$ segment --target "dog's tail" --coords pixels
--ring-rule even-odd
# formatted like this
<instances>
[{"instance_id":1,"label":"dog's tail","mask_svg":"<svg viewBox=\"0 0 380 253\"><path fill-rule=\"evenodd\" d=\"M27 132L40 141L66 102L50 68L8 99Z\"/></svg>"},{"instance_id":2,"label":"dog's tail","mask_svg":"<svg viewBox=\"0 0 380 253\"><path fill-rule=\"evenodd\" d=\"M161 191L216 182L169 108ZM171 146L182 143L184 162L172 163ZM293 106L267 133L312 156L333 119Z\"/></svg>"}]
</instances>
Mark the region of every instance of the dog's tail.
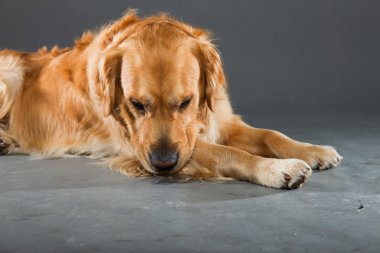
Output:
<instances>
[{"instance_id":1,"label":"dog's tail","mask_svg":"<svg viewBox=\"0 0 380 253\"><path fill-rule=\"evenodd\" d=\"M6 51L0 51L0 120L4 118L8 114L10 110L22 85L24 76L24 69L23 62L20 55Z\"/></svg>"}]
</instances>

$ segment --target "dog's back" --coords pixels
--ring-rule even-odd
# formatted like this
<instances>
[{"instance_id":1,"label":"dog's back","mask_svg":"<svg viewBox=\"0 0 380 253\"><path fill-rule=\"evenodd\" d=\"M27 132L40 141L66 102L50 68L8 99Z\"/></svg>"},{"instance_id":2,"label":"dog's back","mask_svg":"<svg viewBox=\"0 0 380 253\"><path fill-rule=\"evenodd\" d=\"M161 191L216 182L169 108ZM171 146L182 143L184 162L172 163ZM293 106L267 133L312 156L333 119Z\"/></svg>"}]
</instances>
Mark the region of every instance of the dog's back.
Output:
<instances>
[{"instance_id":1,"label":"dog's back","mask_svg":"<svg viewBox=\"0 0 380 253\"><path fill-rule=\"evenodd\" d=\"M80 49L60 49L55 47L50 51L45 48L33 53L26 53L7 50L0 51L0 138L6 147L0 147L0 153L8 153L10 149L14 153L35 153L43 155L60 156L69 153L90 154L94 156L104 156L114 152L115 148L107 145L110 140L106 123L94 114L89 103L87 86L86 82L79 80L85 78L86 73L85 62L81 63L78 56ZM71 70L75 68L76 72Z\"/></svg>"}]
</instances>

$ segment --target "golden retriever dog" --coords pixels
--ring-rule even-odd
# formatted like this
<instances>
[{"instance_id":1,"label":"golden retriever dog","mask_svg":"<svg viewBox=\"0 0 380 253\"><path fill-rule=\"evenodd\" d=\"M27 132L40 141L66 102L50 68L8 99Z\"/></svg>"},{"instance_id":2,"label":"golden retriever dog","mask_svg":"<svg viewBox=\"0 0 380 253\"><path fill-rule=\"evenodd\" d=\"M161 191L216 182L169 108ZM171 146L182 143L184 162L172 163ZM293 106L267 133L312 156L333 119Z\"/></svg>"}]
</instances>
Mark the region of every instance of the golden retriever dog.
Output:
<instances>
[{"instance_id":1,"label":"golden retriever dog","mask_svg":"<svg viewBox=\"0 0 380 253\"><path fill-rule=\"evenodd\" d=\"M189 25L163 14L140 19L134 10L127 12L122 18L104 27L95 33L85 32L72 48L60 49L56 47L49 51L45 47L33 53L4 50L0 51L0 153L5 154L35 154L46 156L86 155L97 158L104 158L112 169L131 176L164 175L187 179L237 179L275 188L294 189L302 186L311 174L313 169L323 170L339 165L342 159L335 149L329 146L321 146L295 141L277 131L253 128L242 121L232 110L226 88L226 81L220 56L207 31Z\"/></svg>"}]
</instances>

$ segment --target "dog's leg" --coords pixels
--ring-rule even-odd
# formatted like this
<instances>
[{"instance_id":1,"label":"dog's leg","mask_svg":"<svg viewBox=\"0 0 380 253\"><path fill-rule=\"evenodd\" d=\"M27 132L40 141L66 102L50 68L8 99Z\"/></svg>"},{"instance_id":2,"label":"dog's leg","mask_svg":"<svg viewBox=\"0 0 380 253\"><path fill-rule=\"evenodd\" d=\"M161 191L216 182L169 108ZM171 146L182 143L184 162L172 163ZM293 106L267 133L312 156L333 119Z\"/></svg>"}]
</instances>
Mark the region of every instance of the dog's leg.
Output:
<instances>
[{"instance_id":1,"label":"dog's leg","mask_svg":"<svg viewBox=\"0 0 380 253\"><path fill-rule=\"evenodd\" d=\"M235 148L227 146L215 144L211 144L203 141L198 141L194 150L191 162L206 168L214 168L216 176L232 177L233 179L249 181L258 184L275 188L279 188L292 189L301 187L310 175L312 171L309 165L304 161L297 159L282 159L266 158L249 154L248 152Z\"/></svg>"},{"instance_id":2,"label":"dog's leg","mask_svg":"<svg viewBox=\"0 0 380 253\"><path fill-rule=\"evenodd\" d=\"M148 171L144 169L139 161L135 156L131 155L124 155L120 156L114 156L107 159L106 158L106 163L108 163L108 165L112 170L128 176L130 177L147 176L152 174L148 172Z\"/></svg>"},{"instance_id":3,"label":"dog's leg","mask_svg":"<svg viewBox=\"0 0 380 253\"><path fill-rule=\"evenodd\" d=\"M327 169L338 166L343 158L332 146L322 146L299 142L292 139L279 132L271 130L254 128L246 124L240 120L237 120L227 125L226 131L227 135L225 142L226 145L238 148L246 151L252 154L268 157L279 158L283 159L288 158L294 158L303 160L309 164L314 169Z\"/></svg>"}]
</instances>

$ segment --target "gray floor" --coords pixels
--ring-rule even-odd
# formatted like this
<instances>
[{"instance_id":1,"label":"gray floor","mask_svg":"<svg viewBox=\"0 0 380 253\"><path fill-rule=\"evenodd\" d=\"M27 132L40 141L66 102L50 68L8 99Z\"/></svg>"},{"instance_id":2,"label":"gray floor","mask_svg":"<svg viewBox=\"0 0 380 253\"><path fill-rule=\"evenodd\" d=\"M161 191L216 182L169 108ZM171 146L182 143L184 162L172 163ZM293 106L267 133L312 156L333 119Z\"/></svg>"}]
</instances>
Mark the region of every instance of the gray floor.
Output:
<instances>
[{"instance_id":1,"label":"gray floor","mask_svg":"<svg viewBox=\"0 0 380 253\"><path fill-rule=\"evenodd\" d=\"M345 159L339 168L323 172L315 172L303 189L291 191L278 190L266 188L244 182L232 182L216 183L204 182L178 183L156 178L130 179L93 164L92 160L81 158L37 161L25 156L12 156L0 157L0 252L380 252L380 118L373 117L338 115L331 117L306 118L302 116L248 119L257 126L278 129L297 139L320 144L330 144L336 146Z\"/></svg>"}]
</instances>

